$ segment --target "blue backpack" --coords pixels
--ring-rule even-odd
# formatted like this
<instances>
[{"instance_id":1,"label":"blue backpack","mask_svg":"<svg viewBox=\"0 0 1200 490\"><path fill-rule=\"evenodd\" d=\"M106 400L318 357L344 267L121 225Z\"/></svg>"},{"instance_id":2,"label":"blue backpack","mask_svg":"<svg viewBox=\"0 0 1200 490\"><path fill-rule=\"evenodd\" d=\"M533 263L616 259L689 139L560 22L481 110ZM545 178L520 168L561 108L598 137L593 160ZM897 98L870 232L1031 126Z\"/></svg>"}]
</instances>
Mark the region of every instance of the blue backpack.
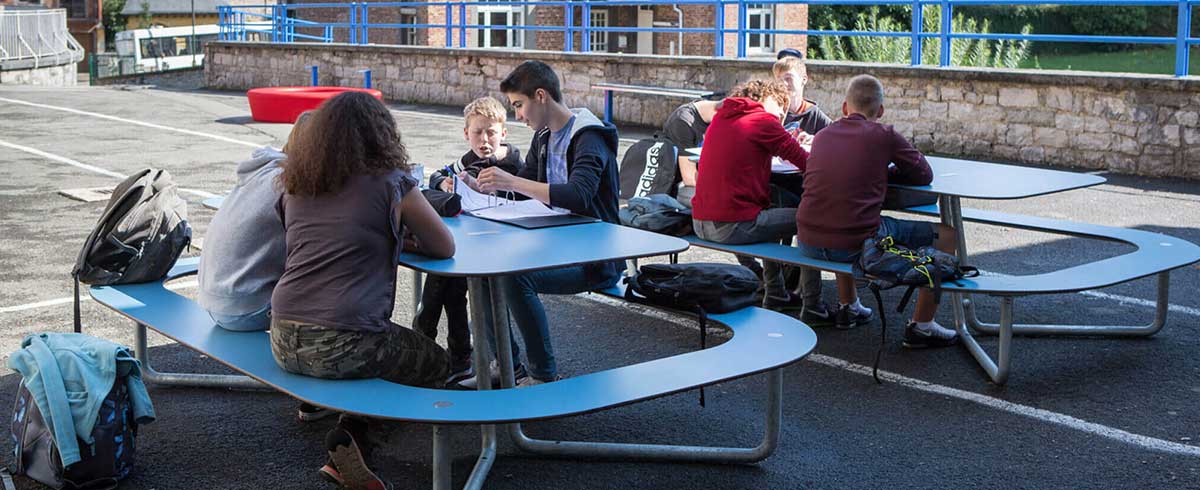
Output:
<instances>
[{"instance_id":1,"label":"blue backpack","mask_svg":"<svg viewBox=\"0 0 1200 490\"><path fill-rule=\"evenodd\" d=\"M11 434L14 446L12 474L21 474L55 489L94 490L115 489L120 479L128 476L133 465L138 424L133 415L126 377L119 371L113 387L101 404L97 421L91 434L94 443L89 445L79 438L81 460L64 468L53 433L46 423L31 393L22 381L17 395L11 422Z\"/></svg>"}]
</instances>

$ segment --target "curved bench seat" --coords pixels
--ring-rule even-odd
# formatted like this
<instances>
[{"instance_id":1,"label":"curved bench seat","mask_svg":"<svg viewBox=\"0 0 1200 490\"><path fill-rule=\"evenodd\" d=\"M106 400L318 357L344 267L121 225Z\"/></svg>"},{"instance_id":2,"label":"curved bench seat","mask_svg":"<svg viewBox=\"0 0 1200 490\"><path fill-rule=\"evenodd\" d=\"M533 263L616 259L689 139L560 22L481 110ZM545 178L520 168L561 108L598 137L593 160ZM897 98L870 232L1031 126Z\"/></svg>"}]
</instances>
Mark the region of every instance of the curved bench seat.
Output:
<instances>
[{"instance_id":1,"label":"curved bench seat","mask_svg":"<svg viewBox=\"0 0 1200 490\"><path fill-rule=\"evenodd\" d=\"M269 386L311 404L375 418L441 424L489 424L557 418L593 412L772 370L797 362L811 353L817 342L813 331L792 317L757 308L746 308L735 312L710 316L711 320L732 329L733 337L719 346L525 388L478 391L438 390L412 387L375 379L353 380L328 380L287 373L273 361L267 332L232 332L216 327L206 311L195 302L165 288L163 282L146 283L92 288L92 298L125 316ZM194 273L199 260L185 257L171 270L170 279Z\"/></svg>"}]
</instances>

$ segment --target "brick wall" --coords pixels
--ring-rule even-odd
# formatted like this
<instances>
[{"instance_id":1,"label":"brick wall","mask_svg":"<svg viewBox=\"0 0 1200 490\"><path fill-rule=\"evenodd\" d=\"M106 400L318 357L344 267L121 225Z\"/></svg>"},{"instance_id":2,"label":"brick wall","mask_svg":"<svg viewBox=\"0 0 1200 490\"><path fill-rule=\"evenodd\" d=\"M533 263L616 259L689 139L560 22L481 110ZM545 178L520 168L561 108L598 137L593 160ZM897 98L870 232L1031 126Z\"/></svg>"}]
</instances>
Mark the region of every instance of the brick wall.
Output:
<instances>
[{"instance_id":1,"label":"brick wall","mask_svg":"<svg viewBox=\"0 0 1200 490\"><path fill-rule=\"evenodd\" d=\"M887 94L885 122L893 125L925 152L978 159L1110 170L1127 173L1200 179L1200 79L1153 76L895 66L842 62L811 62L807 96L836 117L845 85L854 74L871 73L883 79ZM207 46L205 75L208 88L242 91L255 86L308 85L307 65L321 65L323 85L361 86L360 68L373 68L375 83L389 101L461 106L478 96L498 94L498 81L524 59L540 59L555 66L563 80L565 102L572 106L585 106L600 115L603 107L603 94L590 88L592 82L609 82L723 90L749 78L770 76L771 61L679 57L381 46L317 45L304 46L251 43L212 43ZM617 94L615 120L657 126L682 99Z\"/></svg>"}]
</instances>

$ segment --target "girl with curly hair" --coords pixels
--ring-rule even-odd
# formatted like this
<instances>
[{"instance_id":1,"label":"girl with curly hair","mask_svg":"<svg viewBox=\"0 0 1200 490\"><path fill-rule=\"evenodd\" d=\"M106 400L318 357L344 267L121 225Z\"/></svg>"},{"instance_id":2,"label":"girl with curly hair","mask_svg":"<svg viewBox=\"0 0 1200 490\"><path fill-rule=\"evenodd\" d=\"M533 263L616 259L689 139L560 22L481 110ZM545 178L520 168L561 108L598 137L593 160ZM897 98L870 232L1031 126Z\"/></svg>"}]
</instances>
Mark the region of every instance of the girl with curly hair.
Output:
<instances>
[{"instance_id":1,"label":"girl with curly hair","mask_svg":"<svg viewBox=\"0 0 1200 490\"><path fill-rule=\"evenodd\" d=\"M436 258L450 258L455 252L453 237L417 188L417 182L408 172L408 156L391 113L380 101L363 92L347 92L329 99L313 115L289 150L289 160L279 178L285 191L275 208L283 221L287 254L284 271L272 295L271 352L279 366L293 373L329 379L380 378L405 385L440 387L449 373L449 356L440 346L422 334L392 323L398 258L402 247ZM325 438L330 460L319 473L348 489L382 490L389 487L366 466L366 421L343 416Z\"/></svg>"}]
</instances>

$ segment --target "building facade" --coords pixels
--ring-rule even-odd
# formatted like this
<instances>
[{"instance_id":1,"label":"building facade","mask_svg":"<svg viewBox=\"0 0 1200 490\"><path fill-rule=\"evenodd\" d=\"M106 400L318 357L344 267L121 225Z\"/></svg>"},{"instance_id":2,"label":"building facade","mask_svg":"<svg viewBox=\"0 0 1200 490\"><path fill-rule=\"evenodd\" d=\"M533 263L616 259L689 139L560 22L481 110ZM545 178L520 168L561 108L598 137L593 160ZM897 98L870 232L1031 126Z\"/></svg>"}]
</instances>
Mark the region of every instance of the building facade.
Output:
<instances>
[{"instance_id":1,"label":"building facade","mask_svg":"<svg viewBox=\"0 0 1200 490\"><path fill-rule=\"evenodd\" d=\"M329 4L324 0L289 0L289 17L320 23L349 23L353 14L356 21L362 22L364 9L367 22L374 24L413 24L421 26L410 28L388 27L367 30L367 41L371 43L444 47L447 43L445 26L449 17L452 45L480 48L528 49L560 51L565 49L564 31L537 30L537 27L565 27L566 6L558 5L511 6L492 1L480 0L463 9L435 6L393 7L371 7L354 11L348 7L306 7L305 4ZM717 20L714 6L665 4L653 6L592 6L585 20L583 7L571 7L574 27L623 28L696 28L713 29ZM639 32L605 31L588 33L585 49L596 52L696 56L711 56L715 54L716 36L712 33ZM776 29L805 30L808 26L808 5L749 4L747 11L747 27L753 29ZM771 55L786 46L806 51L807 36L751 34L746 39L747 56ZM724 36L724 57L737 56L737 34L728 31ZM737 6L726 5L724 15L725 29L734 30L737 25ZM351 34L347 27L334 27L334 42L350 42ZM572 51L584 51L583 34L577 31L573 37ZM316 35L320 30L297 28L297 32ZM467 27L465 36L461 33L464 20ZM379 0L368 0L368 5Z\"/></svg>"}]
</instances>

